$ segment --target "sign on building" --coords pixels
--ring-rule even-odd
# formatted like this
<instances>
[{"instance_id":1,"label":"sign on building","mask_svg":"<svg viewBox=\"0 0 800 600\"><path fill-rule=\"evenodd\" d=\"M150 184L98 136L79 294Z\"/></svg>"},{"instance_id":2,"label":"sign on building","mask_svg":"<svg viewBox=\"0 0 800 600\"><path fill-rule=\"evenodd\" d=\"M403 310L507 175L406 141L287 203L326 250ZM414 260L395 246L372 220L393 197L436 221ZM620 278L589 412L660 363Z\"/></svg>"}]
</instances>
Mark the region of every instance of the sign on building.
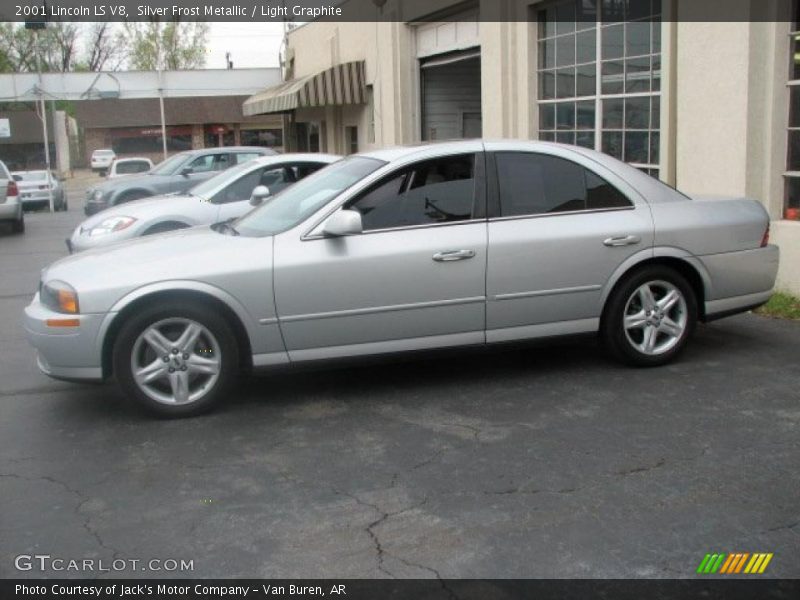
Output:
<instances>
[{"instance_id":1,"label":"sign on building","mask_svg":"<svg viewBox=\"0 0 800 600\"><path fill-rule=\"evenodd\" d=\"M10 138L11 136L10 120L7 118L0 118L0 138Z\"/></svg>"}]
</instances>

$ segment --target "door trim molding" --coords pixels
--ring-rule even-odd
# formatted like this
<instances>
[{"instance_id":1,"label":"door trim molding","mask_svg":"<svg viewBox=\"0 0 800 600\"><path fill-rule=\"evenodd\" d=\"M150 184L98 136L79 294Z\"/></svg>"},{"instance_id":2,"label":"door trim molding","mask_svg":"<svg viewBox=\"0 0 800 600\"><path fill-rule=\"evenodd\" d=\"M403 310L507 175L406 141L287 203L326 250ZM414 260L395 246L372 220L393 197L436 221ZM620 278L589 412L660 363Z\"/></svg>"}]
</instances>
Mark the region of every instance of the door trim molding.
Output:
<instances>
[{"instance_id":1,"label":"door trim molding","mask_svg":"<svg viewBox=\"0 0 800 600\"><path fill-rule=\"evenodd\" d=\"M278 317L279 322L285 323L303 321L364 315L378 314L388 312L433 308L457 305L464 305L478 303L482 303L486 301L486 296L476 296L473 297L415 303L362 308L295 315L281 316Z\"/></svg>"},{"instance_id":2,"label":"door trim molding","mask_svg":"<svg viewBox=\"0 0 800 600\"><path fill-rule=\"evenodd\" d=\"M602 285L590 285L565 288L561 288L546 290L542 290L501 294L496 295L492 297L492 301L498 301L511 300L535 297L577 293L593 291L597 291L602 289Z\"/></svg>"}]
</instances>

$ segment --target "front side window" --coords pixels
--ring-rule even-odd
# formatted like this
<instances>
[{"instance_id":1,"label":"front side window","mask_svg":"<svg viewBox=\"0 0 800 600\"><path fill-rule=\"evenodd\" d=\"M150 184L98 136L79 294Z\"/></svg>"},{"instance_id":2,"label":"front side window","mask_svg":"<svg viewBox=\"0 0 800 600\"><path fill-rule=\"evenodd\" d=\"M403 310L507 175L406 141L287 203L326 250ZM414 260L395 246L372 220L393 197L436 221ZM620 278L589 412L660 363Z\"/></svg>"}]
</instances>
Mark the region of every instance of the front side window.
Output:
<instances>
[{"instance_id":1,"label":"front side window","mask_svg":"<svg viewBox=\"0 0 800 600\"><path fill-rule=\"evenodd\" d=\"M312 174L238 220L234 225L237 231L243 235L256 236L274 235L300 224L332 200L360 181L386 164L379 160L358 156L354 156L339 161Z\"/></svg>"},{"instance_id":2,"label":"front side window","mask_svg":"<svg viewBox=\"0 0 800 600\"><path fill-rule=\"evenodd\" d=\"M497 153L496 159L501 209L501 216L506 217L607 209L633 206L631 202L620 192L599 176L574 162L561 158L542 154L524 153Z\"/></svg>"},{"instance_id":3,"label":"front side window","mask_svg":"<svg viewBox=\"0 0 800 600\"><path fill-rule=\"evenodd\" d=\"M538 29L539 134L541 140L574 144L604 152L657 177L659 168L661 61L661 0L639 0L632 2L617 0L563 0L551 4L537 11Z\"/></svg>"},{"instance_id":4,"label":"front side window","mask_svg":"<svg viewBox=\"0 0 800 600\"><path fill-rule=\"evenodd\" d=\"M475 192L474 167L474 155L470 154L429 160L402 169L374 187L348 207L361 213L364 231L424 225L467 220L472 217Z\"/></svg>"}]
</instances>

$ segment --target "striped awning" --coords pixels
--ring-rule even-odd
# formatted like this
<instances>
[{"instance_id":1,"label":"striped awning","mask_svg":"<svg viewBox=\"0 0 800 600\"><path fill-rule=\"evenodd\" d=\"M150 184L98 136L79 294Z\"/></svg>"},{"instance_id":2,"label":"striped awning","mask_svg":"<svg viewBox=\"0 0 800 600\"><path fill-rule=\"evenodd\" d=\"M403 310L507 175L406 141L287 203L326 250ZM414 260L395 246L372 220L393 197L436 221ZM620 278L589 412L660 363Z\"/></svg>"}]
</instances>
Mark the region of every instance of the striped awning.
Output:
<instances>
[{"instance_id":1,"label":"striped awning","mask_svg":"<svg viewBox=\"0 0 800 600\"><path fill-rule=\"evenodd\" d=\"M355 104L366 104L365 62L357 61L337 65L315 74L284 82L251 96L243 104L243 112L245 116L282 112L286 112L297 108Z\"/></svg>"}]
</instances>

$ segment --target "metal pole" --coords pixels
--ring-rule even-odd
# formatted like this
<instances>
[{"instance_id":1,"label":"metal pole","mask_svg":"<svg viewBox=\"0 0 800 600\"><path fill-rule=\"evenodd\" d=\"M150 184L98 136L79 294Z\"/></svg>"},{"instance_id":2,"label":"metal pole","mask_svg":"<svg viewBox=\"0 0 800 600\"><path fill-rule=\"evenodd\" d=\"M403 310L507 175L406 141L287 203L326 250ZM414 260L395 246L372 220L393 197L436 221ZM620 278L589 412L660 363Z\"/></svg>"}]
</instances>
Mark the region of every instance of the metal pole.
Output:
<instances>
[{"instance_id":1,"label":"metal pole","mask_svg":"<svg viewBox=\"0 0 800 600\"><path fill-rule=\"evenodd\" d=\"M161 32L160 23L157 23L157 34L156 38L157 48L157 61L159 92L159 101L161 125L162 143L163 159L167 160L167 145L166 132L165 115L163 93L163 73L161 61Z\"/></svg>"},{"instance_id":2,"label":"metal pole","mask_svg":"<svg viewBox=\"0 0 800 600\"><path fill-rule=\"evenodd\" d=\"M39 84L38 89L39 100L41 109L41 116L43 127L43 135L45 155L46 172L47 172L49 182L51 168L49 146L46 105L43 90L43 80L40 61L40 39L38 29L34 32L36 44L36 61ZM55 211L52 186L52 182L48 187L49 207L51 212Z\"/></svg>"}]
</instances>

